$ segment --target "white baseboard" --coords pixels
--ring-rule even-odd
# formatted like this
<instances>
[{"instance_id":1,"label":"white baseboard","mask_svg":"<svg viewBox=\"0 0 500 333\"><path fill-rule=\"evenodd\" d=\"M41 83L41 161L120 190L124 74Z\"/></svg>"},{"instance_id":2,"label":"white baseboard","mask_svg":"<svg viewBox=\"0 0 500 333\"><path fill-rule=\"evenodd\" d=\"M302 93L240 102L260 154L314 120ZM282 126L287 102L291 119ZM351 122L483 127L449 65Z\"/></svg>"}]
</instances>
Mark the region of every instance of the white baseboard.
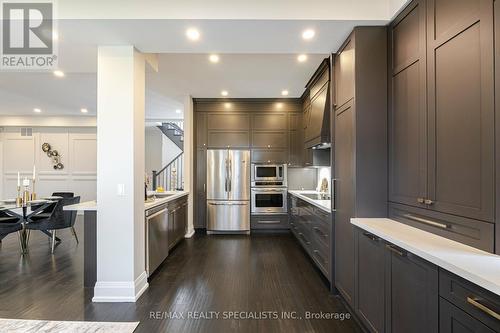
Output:
<instances>
[{"instance_id":1,"label":"white baseboard","mask_svg":"<svg viewBox=\"0 0 500 333\"><path fill-rule=\"evenodd\" d=\"M91 302L136 302L148 287L147 276L145 271L134 281L128 282L116 281L118 282L101 281L97 281L94 290L94 296Z\"/></svg>"},{"instance_id":2,"label":"white baseboard","mask_svg":"<svg viewBox=\"0 0 500 333\"><path fill-rule=\"evenodd\" d=\"M186 233L185 238L190 238L195 234L195 230L193 229L190 230Z\"/></svg>"}]
</instances>

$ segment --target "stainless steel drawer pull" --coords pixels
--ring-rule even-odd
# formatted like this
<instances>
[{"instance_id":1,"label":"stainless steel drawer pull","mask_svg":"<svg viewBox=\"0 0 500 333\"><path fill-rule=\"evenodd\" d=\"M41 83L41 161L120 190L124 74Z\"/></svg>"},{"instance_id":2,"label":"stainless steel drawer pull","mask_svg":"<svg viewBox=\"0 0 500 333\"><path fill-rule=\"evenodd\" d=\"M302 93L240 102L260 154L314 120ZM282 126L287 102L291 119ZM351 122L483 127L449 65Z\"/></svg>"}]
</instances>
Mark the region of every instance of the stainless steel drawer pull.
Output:
<instances>
[{"instance_id":1,"label":"stainless steel drawer pull","mask_svg":"<svg viewBox=\"0 0 500 333\"><path fill-rule=\"evenodd\" d=\"M371 240L374 241L379 241L382 239L370 233L366 232L365 232L362 234Z\"/></svg>"},{"instance_id":2,"label":"stainless steel drawer pull","mask_svg":"<svg viewBox=\"0 0 500 333\"><path fill-rule=\"evenodd\" d=\"M281 222L278 220L258 220L258 223L261 224L278 224Z\"/></svg>"},{"instance_id":3,"label":"stainless steel drawer pull","mask_svg":"<svg viewBox=\"0 0 500 333\"><path fill-rule=\"evenodd\" d=\"M500 314L494 311L481 303L479 302L481 301L476 298L472 297L467 297L467 301L468 303L494 318L498 320L500 320Z\"/></svg>"},{"instance_id":4,"label":"stainless steel drawer pull","mask_svg":"<svg viewBox=\"0 0 500 333\"><path fill-rule=\"evenodd\" d=\"M299 235L307 245L310 245L310 242L308 241L307 240L302 233L299 233Z\"/></svg>"},{"instance_id":5,"label":"stainless steel drawer pull","mask_svg":"<svg viewBox=\"0 0 500 333\"><path fill-rule=\"evenodd\" d=\"M418 217L408 214L404 214L403 217L418 222L429 225L444 229L449 229L452 227L451 226L446 224L437 222L422 218Z\"/></svg>"},{"instance_id":6,"label":"stainless steel drawer pull","mask_svg":"<svg viewBox=\"0 0 500 333\"><path fill-rule=\"evenodd\" d=\"M313 251L317 258L321 260L325 265L326 263L325 259L321 256L318 250L315 250Z\"/></svg>"},{"instance_id":7,"label":"stainless steel drawer pull","mask_svg":"<svg viewBox=\"0 0 500 333\"><path fill-rule=\"evenodd\" d=\"M397 254L402 257L406 257L407 254L403 251L396 247L395 245L388 244L387 243L386 248L392 252Z\"/></svg>"}]
</instances>

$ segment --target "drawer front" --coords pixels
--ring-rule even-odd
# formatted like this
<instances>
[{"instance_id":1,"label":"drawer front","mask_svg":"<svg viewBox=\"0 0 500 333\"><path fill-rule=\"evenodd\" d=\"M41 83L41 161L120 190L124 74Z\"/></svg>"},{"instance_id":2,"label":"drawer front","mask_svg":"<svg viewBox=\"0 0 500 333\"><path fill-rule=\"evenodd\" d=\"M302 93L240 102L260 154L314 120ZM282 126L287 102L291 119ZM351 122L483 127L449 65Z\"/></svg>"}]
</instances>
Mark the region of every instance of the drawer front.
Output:
<instances>
[{"instance_id":1,"label":"drawer front","mask_svg":"<svg viewBox=\"0 0 500 333\"><path fill-rule=\"evenodd\" d=\"M445 214L429 210L392 203L389 206L389 217L398 221L416 228L430 232L449 239L457 241L488 252L494 252L494 225L491 223Z\"/></svg>"},{"instance_id":2,"label":"drawer front","mask_svg":"<svg viewBox=\"0 0 500 333\"><path fill-rule=\"evenodd\" d=\"M440 296L494 330L500 333L500 297L451 273L440 268L439 277L439 288Z\"/></svg>"},{"instance_id":3,"label":"drawer front","mask_svg":"<svg viewBox=\"0 0 500 333\"><path fill-rule=\"evenodd\" d=\"M312 229L313 240L318 244L321 246L327 248L325 249L330 249L331 229L331 224L324 221L320 219L316 218L311 225Z\"/></svg>"},{"instance_id":4,"label":"drawer front","mask_svg":"<svg viewBox=\"0 0 500 333\"><path fill-rule=\"evenodd\" d=\"M279 230L277 229L284 230L289 229L288 215L251 215L251 229L258 230L258 229L271 230Z\"/></svg>"},{"instance_id":5,"label":"drawer front","mask_svg":"<svg viewBox=\"0 0 500 333\"><path fill-rule=\"evenodd\" d=\"M444 299L442 297L440 300L440 333L466 333L470 332L477 333L491 333L498 332L488 327L481 322L460 309L456 307Z\"/></svg>"},{"instance_id":6,"label":"drawer front","mask_svg":"<svg viewBox=\"0 0 500 333\"><path fill-rule=\"evenodd\" d=\"M329 281L330 279L330 262L329 258L330 258L329 252L330 252L329 248L325 247L317 242L313 242L311 249L312 250L310 254L317 266L322 272Z\"/></svg>"}]
</instances>

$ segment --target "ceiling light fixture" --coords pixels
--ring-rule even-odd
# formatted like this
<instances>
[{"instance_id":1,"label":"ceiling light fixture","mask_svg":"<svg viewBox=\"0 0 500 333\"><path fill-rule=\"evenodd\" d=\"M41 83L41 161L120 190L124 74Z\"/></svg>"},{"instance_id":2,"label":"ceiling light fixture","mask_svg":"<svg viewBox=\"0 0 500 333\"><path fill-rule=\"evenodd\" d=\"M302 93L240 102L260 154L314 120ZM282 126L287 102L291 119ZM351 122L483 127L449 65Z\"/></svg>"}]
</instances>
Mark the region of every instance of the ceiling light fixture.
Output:
<instances>
[{"instance_id":1,"label":"ceiling light fixture","mask_svg":"<svg viewBox=\"0 0 500 333\"><path fill-rule=\"evenodd\" d=\"M54 76L59 77L64 77L65 75L66 74L62 71L60 70L56 70L53 72Z\"/></svg>"},{"instance_id":2,"label":"ceiling light fixture","mask_svg":"<svg viewBox=\"0 0 500 333\"><path fill-rule=\"evenodd\" d=\"M80 111L82 112L80 113L88 113L88 109L84 108L83 107Z\"/></svg>"},{"instance_id":3,"label":"ceiling light fixture","mask_svg":"<svg viewBox=\"0 0 500 333\"><path fill-rule=\"evenodd\" d=\"M41 109L37 108L35 108L32 110L36 113L41 113Z\"/></svg>"},{"instance_id":4,"label":"ceiling light fixture","mask_svg":"<svg viewBox=\"0 0 500 333\"><path fill-rule=\"evenodd\" d=\"M186 32L186 34L187 38L193 41L195 41L199 40L200 36L200 32L195 28L189 28Z\"/></svg>"},{"instance_id":5,"label":"ceiling light fixture","mask_svg":"<svg viewBox=\"0 0 500 333\"><path fill-rule=\"evenodd\" d=\"M289 91L287 90L282 90L281 95L284 96L288 96L289 95Z\"/></svg>"},{"instance_id":6,"label":"ceiling light fixture","mask_svg":"<svg viewBox=\"0 0 500 333\"><path fill-rule=\"evenodd\" d=\"M209 57L210 62L214 63L218 63L220 59L218 55L216 54L211 54Z\"/></svg>"},{"instance_id":7,"label":"ceiling light fixture","mask_svg":"<svg viewBox=\"0 0 500 333\"><path fill-rule=\"evenodd\" d=\"M180 108L179 110L178 108L175 112L178 114L182 113L181 112Z\"/></svg>"},{"instance_id":8,"label":"ceiling light fixture","mask_svg":"<svg viewBox=\"0 0 500 333\"><path fill-rule=\"evenodd\" d=\"M221 95L225 97L228 96L228 91L224 90L222 90L221 93Z\"/></svg>"},{"instance_id":9,"label":"ceiling light fixture","mask_svg":"<svg viewBox=\"0 0 500 333\"><path fill-rule=\"evenodd\" d=\"M308 30L304 30L302 34L302 38L305 40L309 40L313 38L315 35L315 31L312 29L306 29Z\"/></svg>"},{"instance_id":10,"label":"ceiling light fixture","mask_svg":"<svg viewBox=\"0 0 500 333\"><path fill-rule=\"evenodd\" d=\"M300 54L297 58L298 61L301 62L305 62L307 59L307 55L303 54Z\"/></svg>"}]
</instances>

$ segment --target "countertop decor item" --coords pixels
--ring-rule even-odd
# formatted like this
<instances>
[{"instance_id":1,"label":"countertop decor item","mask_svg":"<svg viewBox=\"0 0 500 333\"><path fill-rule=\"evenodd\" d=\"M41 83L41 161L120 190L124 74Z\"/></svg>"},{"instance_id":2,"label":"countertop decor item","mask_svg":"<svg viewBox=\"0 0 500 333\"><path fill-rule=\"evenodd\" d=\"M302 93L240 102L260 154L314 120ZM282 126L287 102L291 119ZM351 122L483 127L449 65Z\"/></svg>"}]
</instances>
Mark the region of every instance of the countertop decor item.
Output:
<instances>
[{"instance_id":1,"label":"countertop decor item","mask_svg":"<svg viewBox=\"0 0 500 333\"><path fill-rule=\"evenodd\" d=\"M48 143L43 143L42 146L42 151L46 153L48 157L52 159L53 165L54 170L62 170L64 167L63 163L61 163L61 157L57 150L53 150L50 144Z\"/></svg>"}]
</instances>

